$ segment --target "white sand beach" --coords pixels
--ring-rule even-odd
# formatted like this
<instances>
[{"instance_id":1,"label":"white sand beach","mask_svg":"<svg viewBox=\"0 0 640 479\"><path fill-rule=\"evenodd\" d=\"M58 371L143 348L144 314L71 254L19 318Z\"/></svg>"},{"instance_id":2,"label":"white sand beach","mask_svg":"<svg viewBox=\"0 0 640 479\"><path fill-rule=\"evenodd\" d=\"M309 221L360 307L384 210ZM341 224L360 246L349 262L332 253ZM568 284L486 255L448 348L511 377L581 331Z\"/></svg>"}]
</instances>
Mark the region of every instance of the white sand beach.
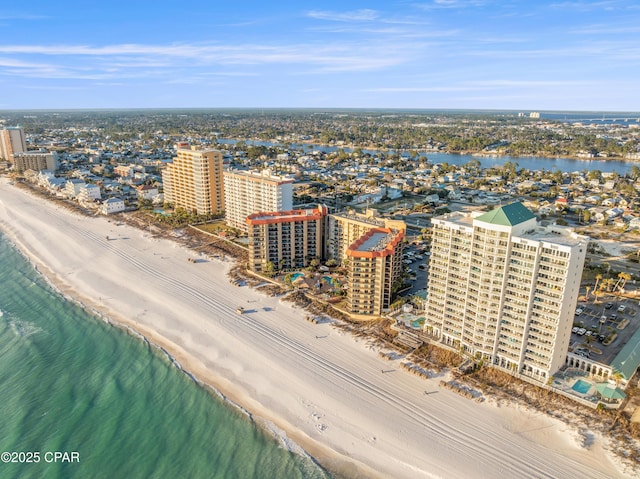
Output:
<instances>
[{"instance_id":1,"label":"white sand beach","mask_svg":"<svg viewBox=\"0 0 640 479\"><path fill-rule=\"evenodd\" d=\"M102 218L86 218L11 185L6 178L0 178L0 228L64 294L74 298L114 321L131 327L173 355L183 368L249 411L257 421L275 426L325 466L348 477L435 478L567 478L571 477L602 478L634 477L632 471L623 469L597 433L586 445L576 429L548 416L509 406L496 407L490 400L479 404L438 386L441 377L425 380L400 369L399 360L384 361L366 340L356 339L326 323L316 325L304 320L306 312L245 286L234 287L225 275L233 264L200 256L195 264L186 260L197 255L169 240L159 240L142 231ZM234 311L241 304L247 311L241 316Z\"/></svg>"}]
</instances>

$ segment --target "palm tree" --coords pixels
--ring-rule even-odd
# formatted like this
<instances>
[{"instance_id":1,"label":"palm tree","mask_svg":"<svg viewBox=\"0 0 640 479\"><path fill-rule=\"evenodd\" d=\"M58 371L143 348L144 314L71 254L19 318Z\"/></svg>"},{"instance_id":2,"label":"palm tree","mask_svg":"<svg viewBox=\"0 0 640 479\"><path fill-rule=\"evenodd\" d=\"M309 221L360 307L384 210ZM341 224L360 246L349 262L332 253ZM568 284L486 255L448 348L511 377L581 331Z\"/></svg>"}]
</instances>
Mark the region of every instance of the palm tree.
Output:
<instances>
[{"instance_id":1,"label":"palm tree","mask_svg":"<svg viewBox=\"0 0 640 479\"><path fill-rule=\"evenodd\" d=\"M266 263L264 267L263 272L266 276L270 278L274 276L276 272L276 268L274 263L270 261Z\"/></svg>"},{"instance_id":2,"label":"palm tree","mask_svg":"<svg viewBox=\"0 0 640 479\"><path fill-rule=\"evenodd\" d=\"M598 288L598 284L603 277L600 273L595 276L596 282L593 289L595 294L595 292Z\"/></svg>"},{"instance_id":3,"label":"palm tree","mask_svg":"<svg viewBox=\"0 0 640 479\"><path fill-rule=\"evenodd\" d=\"M624 287L627 281L631 279L631 275L628 273L624 272L620 272L618 275L618 280L613 288L614 290L619 288L620 291L624 290ZM621 281L623 283L620 285Z\"/></svg>"},{"instance_id":4,"label":"palm tree","mask_svg":"<svg viewBox=\"0 0 640 479\"><path fill-rule=\"evenodd\" d=\"M624 378L621 372L619 371L615 371L611 376L611 380L612 378L615 382L616 388L618 388Z\"/></svg>"},{"instance_id":5,"label":"palm tree","mask_svg":"<svg viewBox=\"0 0 640 479\"><path fill-rule=\"evenodd\" d=\"M613 279L614 278L607 278L601 282L604 289L608 292L610 292L615 282Z\"/></svg>"},{"instance_id":6,"label":"palm tree","mask_svg":"<svg viewBox=\"0 0 640 479\"><path fill-rule=\"evenodd\" d=\"M591 289L590 286L586 286L585 290L586 289L585 299L588 303L590 290Z\"/></svg>"}]
</instances>

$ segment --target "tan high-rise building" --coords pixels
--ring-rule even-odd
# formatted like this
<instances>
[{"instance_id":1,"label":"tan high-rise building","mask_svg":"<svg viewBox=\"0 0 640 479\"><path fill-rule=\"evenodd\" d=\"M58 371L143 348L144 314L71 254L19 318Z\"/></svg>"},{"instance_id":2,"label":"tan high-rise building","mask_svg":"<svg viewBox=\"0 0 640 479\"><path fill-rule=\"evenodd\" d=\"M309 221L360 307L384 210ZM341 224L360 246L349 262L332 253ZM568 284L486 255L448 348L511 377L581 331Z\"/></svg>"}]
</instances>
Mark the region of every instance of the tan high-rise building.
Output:
<instances>
[{"instance_id":1,"label":"tan high-rise building","mask_svg":"<svg viewBox=\"0 0 640 479\"><path fill-rule=\"evenodd\" d=\"M346 252L347 284L347 309L352 315L379 316L383 314L385 309L389 307L392 301L393 286L400 276L402 269L402 241L404 237L404 230L394 230L386 228L370 228L365 234L347 248Z\"/></svg>"},{"instance_id":2,"label":"tan high-rise building","mask_svg":"<svg viewBox=\"0 0 640 479\"><path fill-rule=\"evenodd\" d=\"M433 226L425 326L425 331L448 346L458 349L475 358L514 374L522 374L544 383L565 364L588 241L587 237L576 234L570 229L556 226L540 227L532 213L519 202L484 213L452 213L431 219Z\"/></svg>"},{"instance_id":3,"label":"tan high-rise building","mask_svg":"<svg viewBox=\"0 0 640 479\"><path fill-rule=\"evenodd\" d=\"M168 164L162 172L165 201L188 211L203 215L214 214L222 211L224 207L223 160L222 152L215 150L199 150L195 147L189 148L186 143L176 144L177 154L172 163Z\"/></svg>"},{"instance_id":4,"label":"tan high-rise building","mask_svg":"<svg viewBox=\"0 0 640 479\"><path fill-rule=\"evenodd\" d=\"M17 127L5 127L0 130L0 160L8 161L12 165L14 162L13 155L19 153L26 152L27 150L25 137L23 128L19 126Z\"/></svg>"},{"instance_id":5,"label":"tan high-rise building","mask_svg":"<svg viewBox=\"0 0 640 479\"><path fill-rule=\"evenodd\" d=\"M372 228L385 228L406 231L406 225L404 221L400 220L395 220L379 217L376 210L370 209L363 214L352 210L344 212L332 214L329 219L328 226L327 257L330 259L334 259L339 262L344 258L348 247L361 237Z\"/></svg>"},{"instance_id":6,"label":"tan high-rise building","mask_svg":"<svg viewBox=\"0 0 640 479\"><path fill-rule=\"evenodd\" d=\"M266 170L260 172L237 170L224 171L225 205L225 219L227 224L244 232L248 232L246 219L249 215L260 212L283 211L289 211L293 209L293 178L272 175L270 171Z\"/></svg>"}]
</instances>

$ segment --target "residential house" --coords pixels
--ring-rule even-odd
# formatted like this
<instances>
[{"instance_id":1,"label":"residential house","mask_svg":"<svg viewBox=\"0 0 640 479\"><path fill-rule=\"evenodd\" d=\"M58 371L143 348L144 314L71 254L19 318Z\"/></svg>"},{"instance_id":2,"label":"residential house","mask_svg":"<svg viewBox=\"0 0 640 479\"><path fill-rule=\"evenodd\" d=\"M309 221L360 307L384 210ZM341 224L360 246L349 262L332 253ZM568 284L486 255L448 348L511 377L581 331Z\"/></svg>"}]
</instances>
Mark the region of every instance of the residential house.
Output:
<instances>
[{"instance_id":1,"label":"residential house","mask_svg":"<svg viewBox=\"0 0 640 479\"><path fill-rule=\"evenodd\" d=\"M125 210L125 204L123 199L115 197L111 197L113 198L109 198L102 203L101 212L102 214L107 215L117 213Z\"/></svg>"}]
</instances>

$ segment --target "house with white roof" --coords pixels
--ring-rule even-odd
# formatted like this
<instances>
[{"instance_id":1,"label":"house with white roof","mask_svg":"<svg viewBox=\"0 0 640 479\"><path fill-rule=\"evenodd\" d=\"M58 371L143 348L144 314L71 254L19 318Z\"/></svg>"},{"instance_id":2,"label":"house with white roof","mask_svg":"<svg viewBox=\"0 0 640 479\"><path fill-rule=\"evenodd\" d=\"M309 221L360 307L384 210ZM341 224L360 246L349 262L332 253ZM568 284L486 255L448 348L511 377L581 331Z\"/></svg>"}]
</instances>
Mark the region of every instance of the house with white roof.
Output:
<instances>
[{"instance_id":1,"label":"house with white roof","mask_svg":"<svg viewBox=\"0 0 640 479\"><path fill-rule=\"evenodd\" d=\"M64 194L69 198L76 198L80 192L86 185L84 181L76 178L72 178L67 180L64 187Z\"/></svg>"},{"instance_id":2,"label":"house with white roof","mask_svg":"<svg viewBox=\"0 0 640 479\"><path fill-rule=\"evenodd\" d=\"M93 184L85 184L81 189L76 198L80 201L92 201L101 199L101 195L100 186Z\"/></svg>"},{"instance_id":3,"label":"house with white roof","mask_svg":"<svg viewBox=\"0 0 640 479\"><path fill-rule=\"evenodd\" d=\"M125 204L123 199L115 197L113 197L106 200L102 203L101 213L107 215L120 212L125 210Z\"/></svg>"}]
</instances>

